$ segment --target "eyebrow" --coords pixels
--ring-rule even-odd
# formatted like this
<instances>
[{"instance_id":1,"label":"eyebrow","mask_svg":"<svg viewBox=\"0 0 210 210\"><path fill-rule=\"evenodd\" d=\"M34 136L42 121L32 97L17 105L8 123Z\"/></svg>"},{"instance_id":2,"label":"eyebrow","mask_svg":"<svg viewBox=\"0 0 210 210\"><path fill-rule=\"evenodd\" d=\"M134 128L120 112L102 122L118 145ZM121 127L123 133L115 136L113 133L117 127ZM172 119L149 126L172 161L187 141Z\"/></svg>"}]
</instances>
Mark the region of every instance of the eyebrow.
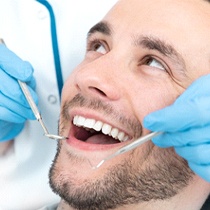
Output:
<instances>
[{"instance_id":1,"label":"eyebrow","mask_svg":"<svg viewBox=\"0 0 210 210\"><path fill-rule=\"evenodd\" d=\"M104 21L102 21L98 23L92 27L89 31L87 35L87 38L91 36L93 34L99 32L105 35L110 36L112 33L111 26L106 22Z\"/></svg>"},{"instance_id":2,"label":"eyebrow","mask_svg":"<svg viewBox=\"0 0 210 210\"><path fill-rule=\"evenodd\" d=\"M162 54L163 55L170 58L175 61L179 63L181 66L185 67L185 63L183 58L180 53L177 52L173 46L158 38L151 36L141 36L136 39L134 39L134 45L138 46L142 46L144 48L151 50L155 50Z\"/></svg>"},{"instance_id":3,"label":"eyebrow","mask_svg":"<svg viewBox=\"0 0 210 210\"><path fill-rule=\"evenodd\" d=\"M175 63L179 67L181 74L182 72L185 76L186 69L186 65L184 60L180 53L178 53L176 49L170 44L169 44L157 37L150 35L142 35L138 36L134 36L133 41L134 46L140 46L146 49L158 51L158 52L167 57ZM113 31L109 23L104 21L101 21L92 27L89 31L87 37L88 38L93 34L98 32L108 36L111 36L113 33Z\"/></svg>"}]
</instances>

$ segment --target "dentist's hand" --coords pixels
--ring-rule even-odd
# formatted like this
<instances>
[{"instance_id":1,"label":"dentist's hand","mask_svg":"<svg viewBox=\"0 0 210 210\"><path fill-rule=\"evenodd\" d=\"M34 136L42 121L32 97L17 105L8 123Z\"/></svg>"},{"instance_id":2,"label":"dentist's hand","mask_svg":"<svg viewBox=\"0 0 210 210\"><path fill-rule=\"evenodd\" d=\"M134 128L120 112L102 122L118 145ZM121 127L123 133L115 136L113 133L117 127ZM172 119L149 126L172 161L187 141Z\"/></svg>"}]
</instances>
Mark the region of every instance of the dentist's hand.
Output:
<instances>
[{"instance_id":1,"label":"dentist's hand","mask_svg":"<svg viewBox=\"0 0 210 210\"><path fill-rule=\"evenodd\" d=\"M197 80L176 100L174 104L163 109L152 113L145 117L144 122L144 127L152 131L162 131L165 133L157 137L152 140L155 145L165 148L170 147L174 147L176 152L182 157L188 161L189 166L194 172L207 181L210 182L210 75L201 77Z\"/></svg>"},{"instance_id":2,"label":"dentist's hand","mask_svg":"<svg viewBox=\"0 0 210 210\"><path fill-rule=\"evenodd\" d=\"M24 122L28 119L35 119L35 118L21 90L17 80L20 80L27 83L30 87L30 91L37 104L37 98L36 94L33 90L35 87L35 81L33 77L33 69L31 65L27 62L22 60L16 55L7 48L4 44L0 44L0 142L10 140L17 136L20 133L24 126Z\"/></svg>"}]
</instances>

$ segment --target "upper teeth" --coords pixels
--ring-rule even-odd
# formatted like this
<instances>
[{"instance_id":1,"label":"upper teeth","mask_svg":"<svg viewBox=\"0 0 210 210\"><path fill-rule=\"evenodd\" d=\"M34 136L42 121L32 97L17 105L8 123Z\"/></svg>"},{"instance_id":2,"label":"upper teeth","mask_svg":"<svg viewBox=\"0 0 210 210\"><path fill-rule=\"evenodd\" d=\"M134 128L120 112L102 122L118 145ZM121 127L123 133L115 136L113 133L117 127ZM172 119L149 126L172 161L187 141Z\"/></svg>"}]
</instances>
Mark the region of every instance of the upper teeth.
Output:
<instances>
[{"instance_id":1,"label":"upper teeth","mask_svg":"<svg viewBox=\"0 0 210 210\"><path fill-rule=\"evenodd\" d=\"M87 129L94 129L96 131L101 131L103 134L111 136L116 139L117 139L122 142L127 141L129 138L130 137L123 132L118 130L120 129L114 128L110 125L106 123L101 122L103 121L98 121L94 119L86 118L76 115L73 119L73 124L80 127L83 127Z\"/></svg>"}]
</instances>

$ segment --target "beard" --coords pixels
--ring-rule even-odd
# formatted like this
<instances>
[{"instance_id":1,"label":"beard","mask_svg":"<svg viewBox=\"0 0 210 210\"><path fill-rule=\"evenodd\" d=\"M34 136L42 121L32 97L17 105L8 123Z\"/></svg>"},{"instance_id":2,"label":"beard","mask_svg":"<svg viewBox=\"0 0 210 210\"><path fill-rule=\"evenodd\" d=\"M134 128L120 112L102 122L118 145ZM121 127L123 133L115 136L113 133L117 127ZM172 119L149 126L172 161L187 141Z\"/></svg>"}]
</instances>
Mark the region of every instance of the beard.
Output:
<instances>
[{"instance_id":1,"label":"beard","mask_svg":"<svg viewBox=\"0 0 210 210\"><path fill-rule=\"evenodd\" d=\"M138 153L138 149L134 149L132 152L128 153L121 163L110 166L100 177L78 181L75 174L66 175L66 171L71 169L71 164L77 163L78 167L81 161L75 154L68 153L69 169L63 168L60 164L62 161L62 152L66 152L62 148L62 142L60 141L57 148L57 152L49 173L50 185L53 191L57 194L70 206L78 210L99 210L115 209L121 206L132 205L144 202L170 199L177 194L188 185L194 174L189 168L186 161L177 155L172 148L166 149L162 149L154 146L152 142L148 142L143 153ZM65 110L60 114L65 115Z\"/></svg>"}]
</instances>

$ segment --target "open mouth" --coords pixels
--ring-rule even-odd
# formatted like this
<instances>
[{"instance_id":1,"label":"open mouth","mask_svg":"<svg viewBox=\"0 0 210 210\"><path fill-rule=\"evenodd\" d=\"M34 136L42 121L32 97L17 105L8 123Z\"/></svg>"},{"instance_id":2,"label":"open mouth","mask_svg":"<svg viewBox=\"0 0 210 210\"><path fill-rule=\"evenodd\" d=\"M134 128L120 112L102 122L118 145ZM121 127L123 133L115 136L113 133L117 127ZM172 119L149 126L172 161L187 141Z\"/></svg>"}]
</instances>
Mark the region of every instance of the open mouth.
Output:
<instances>
[{"instance_id":1,"label":"open mouth","mask_svg":"<svg viewBox=\"0 0 210 210\"><path fill-rule=\"evenodd\" d=\"M120 130L119 129L101 121L95 120L96 119L85 118L81 116L76 115L73 119L74 130L74 134L75 138L81 141L83 141L87 143L98 144L114 144L124 142L129 140L130 138L126 133Z\"/></svg>"}]
</instances>

